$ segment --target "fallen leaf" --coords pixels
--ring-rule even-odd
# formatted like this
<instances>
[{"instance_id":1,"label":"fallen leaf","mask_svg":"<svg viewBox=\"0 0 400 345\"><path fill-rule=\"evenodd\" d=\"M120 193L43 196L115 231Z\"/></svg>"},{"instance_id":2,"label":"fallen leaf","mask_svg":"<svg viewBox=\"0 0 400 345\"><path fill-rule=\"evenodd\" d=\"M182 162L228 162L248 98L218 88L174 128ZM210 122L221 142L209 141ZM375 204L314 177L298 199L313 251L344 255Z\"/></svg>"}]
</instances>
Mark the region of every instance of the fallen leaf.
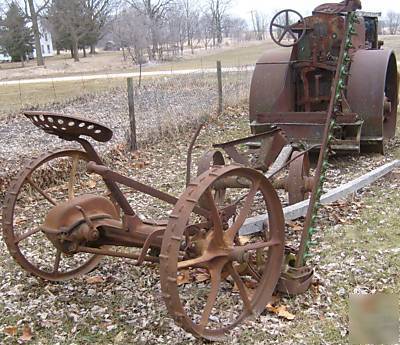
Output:
<instances>
[{"instance_id":1,"label":"fallen leaf","mask_svg":"<svg viewBox=\"0 0 400 345\"><path fill-rule=\"evenodd\" d=\"M15 326L8 326L3 329L3 331L4 333L10 336L16 336L17 334L17 327Z\"/></svg>"},{"instance_id":2,"label":"fallen leaf","mask_svg":"<svg viewBox=\"0 0 400 345\"><path fill-rule=\"evenodd\" d=\"M145 163L143 162L138 162L134 163L134 168L141 169L143 169L145 167Z\"/></svg>"},{"instance_id":3,"label":"fallen leaf","mask_svg":"<svg viewBox=\"0 0 400 345\"><path fill-rule=\"evenodd\" d=\"M184 284L186 284L190 282L190 277L189 270L184 270L180 272L180 273L177 277L177 285L180 286Z\"/></svg>"},{"instance_id":4,"label":"fallen leaf","mask_svg":"<svg viewBox=\"0 0 400 345\"><path fill-rule=\"evenodd\" d=\"M26 342L30 341L33 337L32 331L30 327L28 327L30 326L25 324L23 328L22 334L19 338L20 341Z\"/></svg>"},{"instance_id":5,"label":"fallen leaf","mask_svg":"<svg viewBox=\"0 0 400 345\"><path fill-rule=\"evenodd\" d=\"M238 240L240 244L241 245L245 245L249 242L250 242L251 239L250 236L238 236Z\"/></svg>"},{"instance_id":6,"label":"fallen leaf","mask_svg":"<svg viewBox=\"0 0 400 345\"><path fill-rule=\"evenodd\" d=\"M97 183L95 183L97 182L93 180L89 180L87 184L89 188L95 188Z\"/></svg>"},{"instance_id":7,"label":"fallen leaf","mask_svg":"<svg viewBox=\"0 0 400 345\"><path fill-rule=\"evenodd\" d=\"M293 320L295 317L295 315L294 315L288 311L287 312L287 307L282 305L283 306L279 306L275 307L270 304L269 303L266 307L267 310L279 316L288 320Z\"/></svg>"},{"instance_id":8,"label":"fallen leaf","mask_svg":"<svg viewBox=\"0 0 400 345\"><path fill-rule=\"evenodd\" d=\"M199 273L195 275L195 278L196 282L202 282L206 281L210 279L210 275L206 273Z\"/></svg>"},{"instance_id":9,"label":"fallen leaf","mask_svg":"<svg viewBox=\"0 0 400 345\"><path fill-rule=\"evenodd\" d=\"M86 280L87 283L90 284L96 284L103 283L105 281L103 277L99 276L91 276L93 277L88 277Z\"/></svg>"},{"instance_id":10,"label":"fallen leaf","mask_svg":"<svg viewBox=\"0 0 400 345\"><path fill-rule=\"evenodd\" d=\"M291 313L288 311L287 311L286 307L282 306L279 310L278 315L279 316L284 318L288 320L293 320L295 317L295 315Z\"/></svg>"},{"instance_id":11,"label":"fallen leaf","mask_svg":"<svg viewBox=\"0 0 400 345\"><path fill-rule=\"evenodd\" d=\"M302 231L303 230L303 226L297 224L293 226L292 229L294 231Z\"/></svg>"}]
</instances>

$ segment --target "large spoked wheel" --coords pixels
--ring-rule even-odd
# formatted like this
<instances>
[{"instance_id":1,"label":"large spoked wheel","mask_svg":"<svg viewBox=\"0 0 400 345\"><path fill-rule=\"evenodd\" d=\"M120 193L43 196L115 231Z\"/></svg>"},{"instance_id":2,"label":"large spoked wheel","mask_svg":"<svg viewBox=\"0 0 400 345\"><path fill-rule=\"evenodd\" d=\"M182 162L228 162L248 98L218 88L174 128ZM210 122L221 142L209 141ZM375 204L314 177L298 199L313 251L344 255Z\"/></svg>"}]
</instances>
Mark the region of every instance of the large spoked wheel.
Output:
<instances>
[{"instance_id":1,"label":"large spoked wheel","mask_svg":"<svg viewBox=\"0 0 400 345\"><path fill-rule=\"evenodd\" d=\"M309 196L312 186L312 179L310 176L310 163L308 153L302 154L298 151L294 151L291 156L291 160L294 159L289 166L289 171L287 185L288 197L290 205L295 204L304 200Z\"/></svg>"},{"instance_id":2,"label":"large spoked wheel","mask_svg":"<svg viewBox=\"0 0 400 345\"><path fill-rule=\"evenodd\" d=\"M171 214L162 245L160 261L161 288L169 313L180 326L192 333L210 340L217 340L223 338L225 333L237 325L249 315L259 315L271 299L280 274L284 250L284 221L282 207L277 195L270 182L260 173L254 169L236 166L212 167L192 181L180 198ZM268 218L259 229L261 231L250 236L239 236L239 232L248 217L268 214ZM226 187L225 203L217 204L212 194L212 189ZM207 209L199 212L200 205L204 205L207 199Z\"/></svg>"},{"instance_id":3,"label":"large spoked wheel","mask_svg":"<svg viewBox=\"0 0 400 345\"><path fill-rule=\"evenodd\" d=\"M279 12L275 15L271 21L270 28L270 35L273 41L280 46L285 47L291 47L299 43L299 42L304 36L306 32L306 25L304 19L300 13L296 11L290 9L286 9ZM295 24L300 25L301 32L297 37L296 34L293 30L293 27ZM285 37L288 37L290 43L284 43L282 42Z\"/></svg>"},{"instance_id":4,"label":"large spoked wheel","mask_svg":"<svg viewBox=\"0 0 400 345\"><path fill-rule=\"evenodd\" d=\"M48 212L55 206L76 196L89 193L96 194L104 193L105 187L103 181L95 176L87 174L86 169L88 158L85 152L73 149L64 149L45 153L37 158L32 159L20 172L11 183L5 199L3 214L3 233L6 244L10 253L17 263L27 271L46 280L57 281L67 280L90 271L96 267L101 259L101 256L82 253L71 255L65 255L53 245L41 228Z\"/></svg>"}]
</instances>

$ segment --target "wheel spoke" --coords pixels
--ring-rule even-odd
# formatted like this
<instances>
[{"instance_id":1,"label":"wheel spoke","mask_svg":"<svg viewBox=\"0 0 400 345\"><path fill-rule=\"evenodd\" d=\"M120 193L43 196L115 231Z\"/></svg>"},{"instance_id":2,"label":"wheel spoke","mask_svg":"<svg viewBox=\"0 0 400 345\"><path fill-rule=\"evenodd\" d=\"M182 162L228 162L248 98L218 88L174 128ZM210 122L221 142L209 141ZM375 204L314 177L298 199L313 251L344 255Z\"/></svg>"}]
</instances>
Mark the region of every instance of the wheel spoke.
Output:
<instances>
[{"instance_id":1,"label":"wheel spoke","mask_svg":"<svg viewBox=\"0 0 400 345\"><path fill-rule=\"evenodd\" d=\"M231 264L227 265L228 271L232 277L238 288L239 292L240 295L243 301L245 307L249 313L252 313L252 306L248 296L247 289L243 281L238 273L232 264L230 263Z\"/></svg>"},{"instance_id":2,"label":"wheel spoke","mask_svg":"<svg viewBox=\"0 0 400 345\"><path fill-rule=\"evenodd\" d=\"M206 266L201 264L205 264L203 263L207 262L211 259L208 257L203 255L196 258L178 262L177 266L179 270L180 269L184 269L192 267L203 267Z\"/></svg>"},{"instance_id":3,"label":"wheel spoke","mask_svg":"<svg viewBox=\"0 0 400 345\"><path fill-rule=\"evenodd\" d=\"M296 43L297 39L297 38L292 30L289 28L288 31L289 35L290 34Z\"/></svg>"},{"instance_id":4,"label":"wheel spoke","mask_svg":"<svg viewBox=\"0 0 400 345\"><path fill-rule=\"evenodd\" d=\"M35 234L42 230L39 228L35 228L17 237L16 236L15 242L16 244Z\"/></svg>"},{"instance_id":5,"label":"wheel spoke","mask_svg":"<svg viewBox=\"0 0 400 345\"><path fill-rule=\"evenodd\" d=\"M207 302L202 314L200 322L200 326L201 330L204 330L208 324L212 309L214 306L217 299L218 294L221 281L221 275L222 267L215 267L209 270L210 274L211 284L211 290L207 299Z\"/></svg>"},{"instance_id":6,"label":"wheel spoke","mask_svg":"<svg viewBox=\"0 0 400 345\"><path fill-rule=\"evenodd\" d=\"M283 39L287 33L287 28L285 28L279 38L278 40L279 44Z\"/></svg>"},{"instance_id":7,"label":"wheel spoke","mask_svg":"<svg viewBox=\"0 0 400 345\"><path fill-rule=\"evenodd\" d=\"M275 27L282 29L285 29L285 26L278 24L273 23L272 26Z\"/></svg>"},{"instance_id":8,"label":"wheel spoke","mask_svg":"<svg viewBox=\"0 0 400 345\"><path fill-rule=\"evenodd\" d=\"M58 272L61 259L61 250L57 249L55 260L53 268L53 273L57 273Z\"/></svg>"},{"instance_id":9,"label":"wheel spoke","mask_svg":"<svg viewBox=\"0 0 400 345\"><path fill-rule=\"evenodd\" d=\"M71 200L74 196L74 185L76 181L76 174L78 163L79 157L78 155L74 155L73 157L69 181L68 184L68 199Z\"/></svg>"},{"instance_id":10,"label":"wheel spoke","mask_svg":"<svg viewBox=\"0 0 400 345\"><path fill-rule=\"evenodd\" d=\"M37 185L31 178L32 177L28 177L27 180L30 185L40 194L48 201L53 205L56 206L57 204L57 202L53 199Z\"/></svg>"},{"instance_id":11,"label":"wheel spoke","mask_svg":"<svg viewBox=\"0 0 400 345\"><path fill-rule=\"evenodd\" d=\"M264 242L260 242L252 243L241 246L235 246L234 251L235 255L237 253L243 253L252 250L262 249L268 247L275 246L280 244L281 243L275 240L271 240L271 241Z\"/></svg>"},{"instance_id":12,"label":"wheel spoke","mask_svg":"<svg viewBox=\"0 0 400 345\"><path fill-rule=\"evenodd\" d=\"M243 207L240 212L234 223L227 231L227 235L231 240L232 241L239 230L243 224L248 215L248 214L253 203L254 198L258 190L260 182L258 179L257 181L253 182L253 185L246 198L245 199Z\"/></svg>"},{"instance_id":13,"label":"wheel spoke","mask_svg":"<svg viewBox=\"0 0 400 345\"><path fill-rule=\"evenodd\" d=\"M207 189L204 194L206 202L207 202L207 208L210 210L211 214L210 214L213 225L213 240L216 241L216 244L220 244L223 243L223 226L219 211L216 204L214 199L210 188L207 188Z\"/></svg>"},{"instance_id":14,"label":"wheel spoke","mask_svg":"<svg viewBox=\"0 0 400 345\"><path fill-rule=\"evenodd\" d=\"M252 275L252 277L258 281L262 280L261 279L261 277L259 273L258 273L256 268L254 268L254 267L249 261L247 264L251 275Z\"/></svg>"},{"instance_id":15,"label":"wheel spoke","mask_svg":"<svg viewBox=\"0 0 400 345\"><path fill-rule=\"evenodd\" d=\"M285 17L286 23L286 27L290 26L289 17L289 11L285 11Z\"/></svg>"}]
</instances>

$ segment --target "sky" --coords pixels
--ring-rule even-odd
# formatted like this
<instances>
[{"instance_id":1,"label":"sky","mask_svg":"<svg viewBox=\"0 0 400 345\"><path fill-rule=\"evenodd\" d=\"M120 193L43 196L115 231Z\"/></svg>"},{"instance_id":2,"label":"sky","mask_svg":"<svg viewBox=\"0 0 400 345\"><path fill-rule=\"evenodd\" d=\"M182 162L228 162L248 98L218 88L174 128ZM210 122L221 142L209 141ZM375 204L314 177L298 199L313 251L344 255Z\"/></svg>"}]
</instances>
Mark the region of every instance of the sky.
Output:
<instances>
[{"instance_id":1,"label":"sky","mask_svg":"<svg viewBox=\"0 0 400 345\"><path fill-rule=\"evenodd\" d=\"M325 1L321 0L256 0L233 0L232 10L231 13L250 21L251 16L250 12L253 10L257 10L264 13L271 14L279 10L286 9L293 9L298 11L304 16L311 15L312 10L319 5L326 2L339 2L341 1L329 0ZM400 0L361 0L363 9L361 10L371 12L383 12L383 16L389 10L393 10L396 12L400 12Z\"/></svg>"}]
</instances>

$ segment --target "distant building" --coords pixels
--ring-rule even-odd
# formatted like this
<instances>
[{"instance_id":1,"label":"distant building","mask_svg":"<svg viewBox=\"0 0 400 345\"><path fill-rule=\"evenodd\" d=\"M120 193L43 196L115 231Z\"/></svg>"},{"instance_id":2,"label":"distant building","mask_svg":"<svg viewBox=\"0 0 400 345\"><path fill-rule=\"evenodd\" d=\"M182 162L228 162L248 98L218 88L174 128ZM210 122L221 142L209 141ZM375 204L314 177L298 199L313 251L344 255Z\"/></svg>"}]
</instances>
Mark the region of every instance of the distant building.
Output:
<instances>
[{"instance_id":1,"label":"distant building","mask_svg":"<svg viewBox=\"0 0 400 345\"><path fill-rule=\"evenodd\" d=\"M47 26L39 24L39 31L41 32L40 43L42 53L43 57L47 57L54 56L54 52L52 38L50 31L45 27ZM33 58L36 58L36 51L35 47L34 47L32 55Z\"/></svg>"},{"instance_id":2,"label":"distant building","mask_svg":"<svg viewBox=\"0 0 400 345\"><path fill-rule=\"evenodd\" d=\"M1 46L0 48L0 62L11 62L12 60L11 56L5 51L1 51Z\"/></svg>"}]
</instances>

